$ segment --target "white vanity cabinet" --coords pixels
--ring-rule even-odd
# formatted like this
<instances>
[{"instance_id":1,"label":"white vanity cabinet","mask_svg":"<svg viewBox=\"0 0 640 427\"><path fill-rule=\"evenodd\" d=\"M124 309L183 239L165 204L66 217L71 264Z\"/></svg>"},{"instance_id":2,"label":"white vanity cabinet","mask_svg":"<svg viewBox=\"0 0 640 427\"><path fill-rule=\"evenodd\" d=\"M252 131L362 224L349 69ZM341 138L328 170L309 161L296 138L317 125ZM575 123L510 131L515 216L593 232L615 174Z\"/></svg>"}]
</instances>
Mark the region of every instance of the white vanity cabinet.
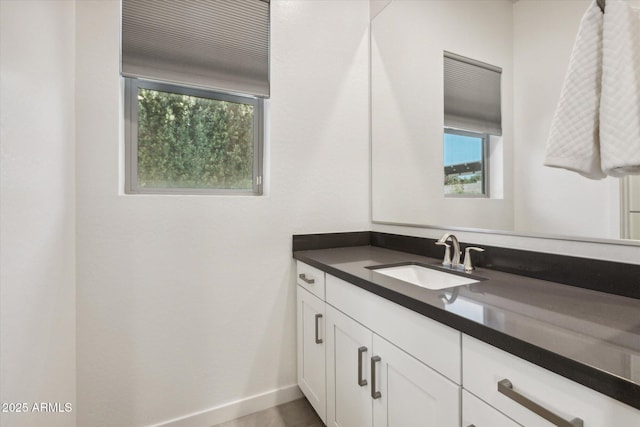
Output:
<instances>
[{"instance_id":1,"label":"white vanity cabinet","mask_svg":"<svg viewBox=\"0 0 640 427\"><path fill-rule=\"evenodd\" d=\"M463 335L463 368L464 388L523 426L540 427L564 426L587 427L640 426L640 411L613 399L478 340L465 335Z\"/></svg>"},{"instance_id":2,"label":"white vanity cabinet","mask_svg":"<svg viewBox=\"0 0 640 427\"><path fill-rule=\"evenodd\" d=\"M461 360L459 332L341 280L320 271L298 261L297 313L298 343L298 385L326 424L334 427L399 426L460 427L460 384ZM326 304L318 295L326 296Z\"/></svg>"},{"instance_id":3,"label":"white vanity cabinet","mask_svg":"<svg viewBox=\"0 0 640 427\"><path fill-rule=\"evenodd\" d=\"M331 427L401 426L444 427L587 427L640 426L640 410L636 409L501 350L356 286L298 261L297 311L298 319L298 384L324 422Z\"/></svg>"}]
</instances>

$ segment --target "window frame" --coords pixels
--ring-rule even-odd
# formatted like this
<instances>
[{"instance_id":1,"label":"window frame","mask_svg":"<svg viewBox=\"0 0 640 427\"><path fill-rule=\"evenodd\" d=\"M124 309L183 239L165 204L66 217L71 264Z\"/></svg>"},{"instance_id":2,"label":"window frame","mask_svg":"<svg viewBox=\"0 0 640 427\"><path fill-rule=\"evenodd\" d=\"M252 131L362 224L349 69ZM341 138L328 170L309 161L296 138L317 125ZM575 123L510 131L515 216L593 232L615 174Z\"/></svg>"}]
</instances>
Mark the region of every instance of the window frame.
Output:
<instances>
[{"instance_id":1,"label":"window frame","mask_svg":"<svg viewBox=\"0 0 640 427\"><path fill-rule=\"evenodd\" d=\"M124 81L125 146L125 194L155 194L178 195L253 195L258 196L263 194L263 161L264 139L264 99L247 95L233 94L169 83L127 77L123 77ZM161 188L143 188L138 185L138 92L140 88L203 98L220 101L249 104L254 107L253 126L253 166L252 189L198 188L169 187Z\"/></svg>"},{"instance_id":2,"label":"window frame","mask_svg":"<svg viewBox=\"0 0 640 427\"><path fill-rule=\"evenodd\" d=\"M478 138L482 140L482 193L478 194L468 194L444 193L444 198L490 198L489 190L490 188L489 157L490 134L445 127L443 133L443 161L444 159L444 138L446 134L457 135ZM444 172L445 167L443 163L443 175L446 180L446 175Z\"/></svg>"}]
</instances>

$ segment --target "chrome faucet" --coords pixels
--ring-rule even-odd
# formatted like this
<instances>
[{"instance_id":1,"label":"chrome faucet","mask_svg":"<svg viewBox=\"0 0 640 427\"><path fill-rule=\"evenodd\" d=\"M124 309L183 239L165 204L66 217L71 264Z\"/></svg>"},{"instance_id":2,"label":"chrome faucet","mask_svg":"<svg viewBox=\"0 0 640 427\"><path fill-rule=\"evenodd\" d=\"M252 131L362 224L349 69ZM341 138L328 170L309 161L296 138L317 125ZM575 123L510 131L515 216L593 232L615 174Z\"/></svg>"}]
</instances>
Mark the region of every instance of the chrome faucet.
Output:
<instances>
[{"instance_id":1,"label":"chrome faucet","mask_svg":"<svg viewBox=\"0 0 640 427\"><path fill-rule=\"evenodd\" d=\"M475 269L473 265L470 252L473 251L484 252L484 249L477 247L466 247L464 264L460 262L460 258L461 254L459 242L455 235L450 233L446 233L434 244L438 245L445 246L445 252L442 265L458 270L463 270L466 272L470 272ZM453 254L450 254L450 246L447 242L450 238L453 248Z\"/></svg>"},{"instance_id":2,"label":"chrome faucet","mask_svg":"<svg viewBox=\"0 0 640 427\"><path fill-rule=\"evenodd\" d=\"M459 242L455 235L450 233L446 233L434 244L438 245L445 246L445 253L444 258L442 264L446 266L450 266L451 268L458 269L460 266L460 249ZM446 242L450 239L453 246L453 254L450 255L450 250L449 252L450 245Z\"/></svg>"}]
</instances>

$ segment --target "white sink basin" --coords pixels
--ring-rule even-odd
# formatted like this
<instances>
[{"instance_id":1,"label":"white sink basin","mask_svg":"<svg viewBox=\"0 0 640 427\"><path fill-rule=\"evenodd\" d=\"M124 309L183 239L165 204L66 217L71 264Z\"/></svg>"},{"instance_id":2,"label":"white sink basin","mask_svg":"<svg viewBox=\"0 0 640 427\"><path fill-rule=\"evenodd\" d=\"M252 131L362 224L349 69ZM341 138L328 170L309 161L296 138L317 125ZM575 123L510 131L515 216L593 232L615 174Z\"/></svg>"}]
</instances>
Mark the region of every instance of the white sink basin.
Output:
<instances>
[{"instance_id":1,"label":"white sink basin","mask_svg":"<svg viewBox=\"0 0 640 427\"><path fill-rule=\"evenodd\" d=\"M373 271L419 286L429 289L436 290L471 284L480 281L473 278L461 276L414 264L394 266L379 268L374 268Z\"/></svg>"}]
</instances>

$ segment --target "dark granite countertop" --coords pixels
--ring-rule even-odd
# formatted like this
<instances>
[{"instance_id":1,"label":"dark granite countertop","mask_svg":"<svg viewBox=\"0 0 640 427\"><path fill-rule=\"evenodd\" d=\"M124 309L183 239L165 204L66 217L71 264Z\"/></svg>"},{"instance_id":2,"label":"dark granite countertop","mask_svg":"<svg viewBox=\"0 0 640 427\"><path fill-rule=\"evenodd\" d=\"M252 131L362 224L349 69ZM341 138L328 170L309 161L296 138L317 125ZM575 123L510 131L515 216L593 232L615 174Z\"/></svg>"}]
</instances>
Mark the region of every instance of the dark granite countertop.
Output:
<instances>
[{"instance_id":1,"label":"dark granite countertop","mask_svg":"<svg viewBox=\"0 0 640 427\"><path fill-rule=\"evenodd\" d=\"M405 262L425 263L440 268L440 260L374 246L354 246L338 248L294 251L295 258L337 277L440 322L636 408L640 409L640 300L478 267L472 274L487 279L476 283L438 291L421 288L386 276L366 267Z\"/></svg>"}]
</instances>

